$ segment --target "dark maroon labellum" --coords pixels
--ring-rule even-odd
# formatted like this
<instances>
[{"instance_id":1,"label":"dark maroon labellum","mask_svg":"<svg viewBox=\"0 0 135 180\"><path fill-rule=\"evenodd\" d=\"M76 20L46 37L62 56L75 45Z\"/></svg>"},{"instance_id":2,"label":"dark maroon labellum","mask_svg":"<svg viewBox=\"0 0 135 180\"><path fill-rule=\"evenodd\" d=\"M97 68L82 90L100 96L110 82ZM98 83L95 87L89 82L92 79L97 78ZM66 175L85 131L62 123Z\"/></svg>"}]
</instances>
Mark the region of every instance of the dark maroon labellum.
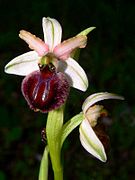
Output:
<instances>
[{"instance_id":1,"label":"dark maroon labellum","mask_svg":"<svg viewBox=\"0 0 135 180\"><path fill-rule=\"evenodd\" d=\"M24 78L22 82L22 92L31 109L32 109L35 111L47 112L60 107L66 100L69 93L69 88L70 90L69 84L66 77L63 73L59 72L56 72L56 70L54 66L50 63L50 64L44 66L40 66L40 70L39 71L35 71L31 73Z\"/></svg>"}]
</instances>

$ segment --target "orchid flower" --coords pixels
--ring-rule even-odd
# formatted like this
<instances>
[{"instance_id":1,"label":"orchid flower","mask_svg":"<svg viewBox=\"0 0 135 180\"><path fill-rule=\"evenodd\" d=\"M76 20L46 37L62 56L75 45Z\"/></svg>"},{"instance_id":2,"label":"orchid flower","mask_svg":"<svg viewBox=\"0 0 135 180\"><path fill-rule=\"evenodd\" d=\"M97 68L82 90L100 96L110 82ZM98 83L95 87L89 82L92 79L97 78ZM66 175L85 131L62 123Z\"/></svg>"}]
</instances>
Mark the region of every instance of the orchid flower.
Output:
<instances>
[{"instance_id":1,"label":"orchid flower","mask_svg":"<svg viewBox=\"0 0 135 180\"><path fill-rule=\"evenodd\" d=\"M83 104L82 108L84 116L84 119L81 124L79 129L80 133L80 140L83 147L91 154L100 160L104 162L107 160L105 149L102 143L94 131L94 127L96 127L98 118L104 113L103 108L103 106L94 104L100 101L107 99L116 99L123 100L124 98L120 96L113 94L105 92L106 93L96 93L87 97Z\"/></svg>"},{"instance_id":2,"label":"orchid flower","mask_svg":"<svg viewBox=\"0 0 135 180\"><path fill-rule=\"evenodd\" d=\"M25 41L33 51L28 52L21 55L15 58L8 63L5 67L5 72L11 74L26 76L22 82L22 92L27 102L31 109L35 111L47 112L51 110L55 109L61 106L66 100L68 96L70 87L71 86L80 90L86 91L88 84L88 80L86 75L84 71L81 67L71 56L74 51L79 48L83 48L86 46L87 38L87 34L94 29L94 27L88 28L80 33L76 36L69 39L61 43L62 30L61 26L57 20L49 18L42 18L42 23L44 35L44 41L29 32L22 30L20 32L19 37Z\"/></svg>"},{"instance_id":3,"label":"orchid flower","mask_svg":"<svg viewBox=\"0 0 135 180\"><path fill-rule=\"evenodd\" d=\"M29 74L34 71L39 70L39 65L42 65L50 63L50 62L54 64L58 71L62 72L66 75L71 86L80 90L85 91L87 91L86 90L88 86L88 80L86 75L84 71L78 63L72 58L70 56L73 51L78 48L84 48L86 45L87 39L86 35L96 27L94 27L88 28L80 33L76 36L69 39L61 43L62 31L62 30L61 26L57 20L47 17L46 19L45 16L42 20L42 23L44 35L44 41L29 32L25 31L26 30L21 30L19 36L22 39L29 45L30 49L35 50L23 54L15 58L8 63L5 67L5 71L6 73L19 75L25 76Z\"/></svg>"}]
</instances>

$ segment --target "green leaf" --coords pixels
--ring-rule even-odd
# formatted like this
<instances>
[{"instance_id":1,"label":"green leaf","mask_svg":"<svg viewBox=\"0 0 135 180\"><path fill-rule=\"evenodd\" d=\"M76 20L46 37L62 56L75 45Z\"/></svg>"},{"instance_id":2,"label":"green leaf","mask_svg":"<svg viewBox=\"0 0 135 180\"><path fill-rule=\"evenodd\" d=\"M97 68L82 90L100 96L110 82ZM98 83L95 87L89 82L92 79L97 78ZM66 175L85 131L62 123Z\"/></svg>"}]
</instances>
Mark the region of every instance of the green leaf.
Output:
<instances>
[{"instance_id":1,"label":"green leaf","mask_svg":"<svg viewBox=\"0 0 135 180\"><path fill-rule=\"evenodd\" d=\"M41 162L39 174L39 180L48 180L48 155L49 151L48 153L49 149L48 151L48 146L46 146L44 152Z\"/></svg>"},{"instance_id":2,"label":"green leaf","mask_svg":"<svg viewBox=\"0 0 135 180\"><path fill-rule=\"evenodd\" d=\"M61 146L61 148L63 144L68 135L78 126L79 126L82 121L84 118L84 117L83 113L79 113L81 114L78 114L72 118L63 125L62 131Z\"/></svg>"}]
</instances>

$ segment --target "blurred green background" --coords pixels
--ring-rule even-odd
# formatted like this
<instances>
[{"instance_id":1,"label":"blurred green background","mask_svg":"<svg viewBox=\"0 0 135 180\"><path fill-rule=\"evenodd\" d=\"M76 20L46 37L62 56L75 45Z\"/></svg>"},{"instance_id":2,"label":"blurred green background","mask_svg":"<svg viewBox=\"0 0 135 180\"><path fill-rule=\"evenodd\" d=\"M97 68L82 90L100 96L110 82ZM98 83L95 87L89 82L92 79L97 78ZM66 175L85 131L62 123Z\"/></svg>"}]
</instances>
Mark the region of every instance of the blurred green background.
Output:
<instances>
[{"instance_id":1,"label":"blurred green background","mask_svg":"<svg viewBox=\"0 0 135 180\"><path fill-rule=\"evenodd\" d=\"M104 0L100 1L96 0L92 1L88 0L76 0L72 1L68 0L28 0L18 1L0 0L0 7L1 8L0 15L0 69L0 180L22 180L26 179L30 180L34 180L38 179L38 174L40 162L44 148L44 144L41 140L41 130L45 127L47 114L35 113L29 109L21 93L20 87L23 77L5 74L3 70L5 65L13 58L29 50L28 46L18 37L19 30L23 29L27 30L43 39L41 20L43 16L55 18L62 24L63 30L63 40L75 35L89 26L94 26L98 27L88 36L88 44L86 48L81 51L79 62L85 70L89 78L89 87L88 92L84 93L74 89L71 89L70 97L67 103L65 118L67 120L74 115L80 112L82 103L85 98L92 93L103 91L113 92L125 96L125 102L107 101L104 104L109 113L110 118L109 123L108 133L110 137L110 149L108 153L108 159L107 163L103 163L90 156L80 145L79 138L78 128L71 134L65 143L63 152L64 156L64 173L65 180L73 179L82 180L131 180L135 179L135 173L134 169L135 165L135 97L135 43L135 3L130 1L118 0L110 1ZM53 179L53 174L50 167L50 179Z\"/></svg>"}]
</instances>

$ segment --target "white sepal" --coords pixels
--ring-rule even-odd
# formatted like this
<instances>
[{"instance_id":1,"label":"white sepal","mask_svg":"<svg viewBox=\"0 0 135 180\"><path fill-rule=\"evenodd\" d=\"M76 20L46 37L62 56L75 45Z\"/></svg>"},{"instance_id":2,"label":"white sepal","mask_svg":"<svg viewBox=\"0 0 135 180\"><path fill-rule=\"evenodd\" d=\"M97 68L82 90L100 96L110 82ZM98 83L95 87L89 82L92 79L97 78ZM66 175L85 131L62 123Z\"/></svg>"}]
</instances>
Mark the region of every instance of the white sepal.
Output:
<instances>
[{"instance_id":1,"label":"white sepal","mask_svg":"<svg viewBox=\"0 0 135 180\"><path fill-rule=\"evenodd\" d=\"M116 94L105 92L100 92L102 93L97 93L93 94L88 97L87 97L82 106L82 109L85 115L86 112L89 108L90 107L99 101L101 101L107 99L116 99L123 100L125 99L121 96L116 95Z\"/></svg>"},{"instance_id":2,"label":"white sepal","mask_svg":"<svg viewBox=\"0 0 135 180\"><path fill-rule=\"evenodd\" d=\"M61 42L62 30L61 26L57 20L47 17L46 19L45 16L42 20L43 31L44 35L44 39L45 43L49 46L50 51L53 51L54 47L60 43Z\"/></svg>"},{"instance_id":3,"label":"white sepal","mask_svg":"<svg viewBox=\"0 0 135 180\"><path fill-rule=\"evenodd\" d=\"M31 51L26 53L25 53L19 56L18 56L9 62L5 67L5 72L9 74L13 74L18 75L25 76L34 71L39 69L38 64L39 57L37 53L35 51Z\"/></svg>"},{"instance_id":4,"label":"white sepal","mask_svg":"<svg viewBox=\"0 0 135 180\"><path fill-rule=\"evenodd\" d=\"M66 74L68 79L71 86L82 91L86 91L88 87L88 80L86 74L82 68L74 59L70 58L69 58L65 61L59 61L58 70L59 71L64 72Z\"/></svg>"},{"instance_id":5,"label":"white sepal","mask_svg":"<svg viewBox=\"0 0 135 180\"><path fill-rule=\"evenodd\" d=\"M104 162L106 162L107 159L106 154L104 148L104 147L93 130L88 120L86 119L84 119L81 124L79 129L80 133L80 140L83 147L91 154L100 160Z\"/></svg>"}]
</instances>

